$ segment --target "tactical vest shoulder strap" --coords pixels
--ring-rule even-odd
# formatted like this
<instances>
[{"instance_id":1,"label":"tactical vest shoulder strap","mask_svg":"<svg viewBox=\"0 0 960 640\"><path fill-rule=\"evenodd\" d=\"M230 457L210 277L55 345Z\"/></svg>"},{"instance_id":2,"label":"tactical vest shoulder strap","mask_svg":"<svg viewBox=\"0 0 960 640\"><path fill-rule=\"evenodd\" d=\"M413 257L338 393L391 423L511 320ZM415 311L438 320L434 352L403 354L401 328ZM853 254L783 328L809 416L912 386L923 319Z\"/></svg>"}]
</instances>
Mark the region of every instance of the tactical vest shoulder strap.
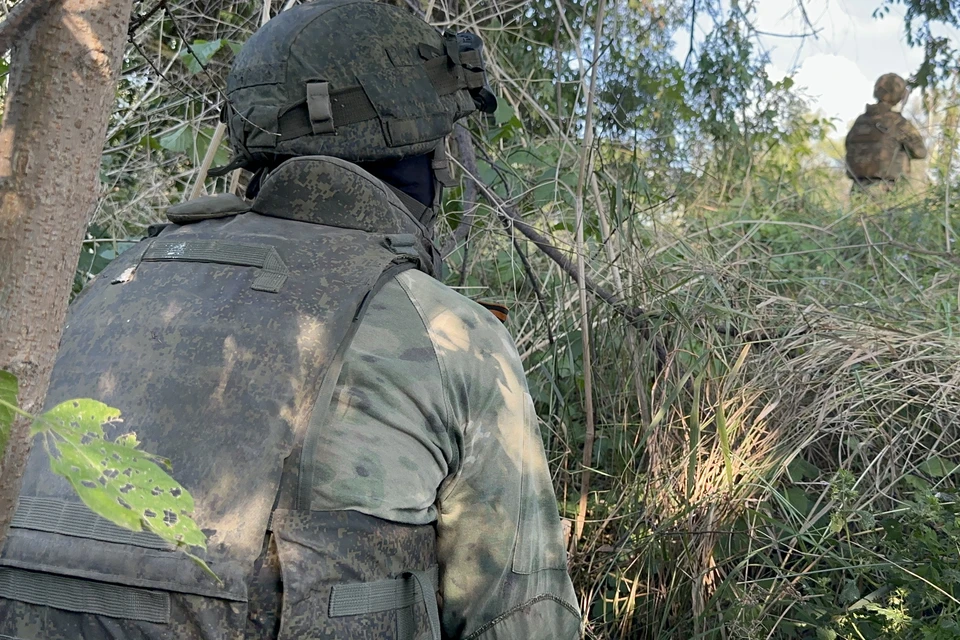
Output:
<instances>
[{"instance_id":1,"label":"tactical vest shoulder strap","mask_svg":"<svg viewBox=\"0 0 960 640\"><path fill-rule=\"evenodd\" d=\"M248 212L252 208L250 203L233 194L221 194L219 195L205 196L169 207L165 213L169 221L178 224L187 224L201 220L223 218Z\"/></svg>"}]
</instances>

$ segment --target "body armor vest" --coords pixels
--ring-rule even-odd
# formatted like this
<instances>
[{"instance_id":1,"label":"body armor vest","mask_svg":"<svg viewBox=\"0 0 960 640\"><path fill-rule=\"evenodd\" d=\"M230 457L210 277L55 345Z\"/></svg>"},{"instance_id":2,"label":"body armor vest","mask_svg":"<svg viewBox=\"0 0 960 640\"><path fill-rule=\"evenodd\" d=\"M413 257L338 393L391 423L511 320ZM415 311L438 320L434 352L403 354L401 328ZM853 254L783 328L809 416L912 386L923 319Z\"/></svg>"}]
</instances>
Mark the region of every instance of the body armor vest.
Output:
<instances>
[{"instance_id":1,"label":"body armor vest","mask_svg":"<svg viewBox=\"0 0 960 640\"><path fill-rule=\"evenodd\" d=\"M869 105L866 112L858 117L846 138L846 161L848 174L855 179L895 181L909 172L909 159L899 138L899 127L903 119L901 115L893 111L886 105Z\"/></svg>"},{"instance_id":2,"label":"body armor vest","mask_svg":"<svg viewBox=\"0 0 960 640\"><path fill-rule=\"evenodd\" d=\"M246 638L316 638L439 639L434 528L394 524L355 512L311 511L315 446L331 401L343 356L368 304L383 282L406 268L434 269L428 233L387 186L349 162L325 157L305 157L284 162L268 179L252 204L232 196L204 198L170 209L172 223L120 256L73 302L47 397L48 408L71 398L91 397L122 410L124 431L136 431L144 449L174 461L173 475L195 497L194 519L208 536L207 550L198 554L222 580L218 584L187 557L151 533L122 530L88 511L65 480L51 473L43 446L33 447L11 531L0 556L0 637L28 640L84 639L203 640Z\"/></svg>"}]
</instances>

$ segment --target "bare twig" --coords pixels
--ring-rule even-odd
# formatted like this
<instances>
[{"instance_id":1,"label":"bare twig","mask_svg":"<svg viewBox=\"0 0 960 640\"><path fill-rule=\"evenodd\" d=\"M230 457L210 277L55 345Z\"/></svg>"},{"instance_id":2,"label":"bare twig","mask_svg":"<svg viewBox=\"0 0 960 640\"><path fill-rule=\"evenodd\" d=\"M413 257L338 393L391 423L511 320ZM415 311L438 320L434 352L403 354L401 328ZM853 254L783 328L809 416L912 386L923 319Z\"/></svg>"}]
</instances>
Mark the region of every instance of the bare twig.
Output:
<instances>
[{"instance_id":1,"label":"bare twig","mask_svg":"<svg viewBox=\"0 0 960 640\"><path fill-rule=\"evenodd\" d=\"M210 141L206 152L200 167L189 197L191 200L197 198L202 192L207 175L217 151L223 139L226 129L226 125L222 122L218 122Z\"/></svg>"},{"instance_id":2,"label":"bare twig","mask_svg":"<svg viewBox=\"0 0 960 640\"><path fill-rule=\"evenodd\" d=\"M478 175L476 152L470 132L461 125L457 123L454 134L460 162L464 169L462 206L463 214L459 225L454 232L452 237L441 250L441 255L445 258L455 250L459 244L467 242L474 223L477 206L477 186L474 176ZM463 257L466 263L466 250Z\"/></svg>"}]
</instances>

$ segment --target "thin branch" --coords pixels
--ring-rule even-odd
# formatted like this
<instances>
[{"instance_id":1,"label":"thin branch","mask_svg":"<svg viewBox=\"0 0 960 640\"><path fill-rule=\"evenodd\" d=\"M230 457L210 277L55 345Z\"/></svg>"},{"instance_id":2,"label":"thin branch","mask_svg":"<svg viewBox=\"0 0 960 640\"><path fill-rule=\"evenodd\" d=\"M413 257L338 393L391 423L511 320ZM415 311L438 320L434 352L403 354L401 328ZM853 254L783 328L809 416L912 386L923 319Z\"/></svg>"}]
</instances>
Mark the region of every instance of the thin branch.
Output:
<instances>
[{"instance_id":1,"label":"thin branch","mask_svg":"<svg viewBox=\"0 0 960 640\"><path fill-rule=\"evenodd\" d=\"M454 133L460 163L464 169L462 206L463 212L460 223L450 239L441 250L441 255L445 258L449 255L463 242L467 243L474 223L477 207L477 187L474 176L479 175L477 164L476 152L470 132L461 125L457 123ZM466 250L464 256L464 264L466 261Z\"/></svg>"},{"instance_id":2,"label":"thin branch","mask_svg":"<svg viewBox=\"0 0 960 640\"><path fill-rule=\"evenodd\" d=\"M692 4L691 15L688 51L683 62L683 69L686 70L689 61L694 51L695 45L695 32L697 13L697 1L693 0Z\"/></svg>"},{"instance_id":3,"label":"thin branch","mask_svg":"<svg viewBox=\"0 0 960 640\"><path fill-rule=\"evenodd\" d=\"M192 200L198 197L202 191L210 168L226 132L226 124L221 121L217 125L212 136L188 199ZM260 27L264 25L271 19L271 0L264 0L262 8ZM239 179L239 169L235 169L230 184L229 193L234 193L236 185ZM210 76L199 59L190 48L190 52L203 69ZM189 47L186 40L180 33L184 42Z\"/></svg>"},{"instance_id":4,"label":"thin branch","mask_svg":"<svg viewBox=\"0 0 960 640\"><path fill-rule=\"evenodd\" d=\"M547 238L525 221L515 208L502 199L492 187L477 178L477 185L481 194L494 205L494 212L507 219L578 284L581 279L575 264ZM619 300L615 295L596 282L588 275L584 274L583 281L588 291L611 306L613 310L639 331L644 339L651 339L660 372L668 366L668 354L662 338L653 334L649 316L644 309L627 305ZM689 380L685 387L690 387Z\"/></svg>"},{"instance_id":5,"label":"thin branch","mask_svg":"<svg viewBox=\"0 0 960 640\"><path fill-rule=\"evenodd\" d=\"M593 35L593 57L589 82L586 94L586 109L575 202L576 226L576 247L579 295L581 316L580 321L583 367L585 419L585 438L581 464L582 468L580 497L574 533L570 545L575 545L582 536L585 523L591 476L592 458L595 435L595 421L593 401L592 368L589 316L589 307L585 282L586 270L584 229L585 225L584 194L587 178L592 173L593 117L600 54L601 38L606 0L599 0Z\"/></svg>"},{"instance_id":6,"label":"thin branch","mask_svg":"<svg viewBox=\"0 0 960 640\"><path fill-rule=\"evenodd\" d=\"M527 256L526 253L518 241L514 232L514 226L505 218L501 216L501 221L510 236L511 242L520 260L528 280L534 292L538 307L543 315L548 339L548 343L551 347L555 345L555 339L551 325L550 317L544 301L545 296L540 283L536 276Z\"/></svg>"}]
</instances>

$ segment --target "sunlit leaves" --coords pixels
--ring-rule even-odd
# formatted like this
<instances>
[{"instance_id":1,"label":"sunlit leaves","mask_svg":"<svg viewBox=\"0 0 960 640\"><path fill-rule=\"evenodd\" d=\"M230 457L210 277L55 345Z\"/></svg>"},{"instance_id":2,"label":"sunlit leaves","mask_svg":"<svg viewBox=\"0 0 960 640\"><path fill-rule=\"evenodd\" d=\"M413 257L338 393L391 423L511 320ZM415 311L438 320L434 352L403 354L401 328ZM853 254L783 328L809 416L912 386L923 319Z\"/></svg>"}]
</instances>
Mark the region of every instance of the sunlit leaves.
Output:
<instances>
[{"instance_id":1,"label":"sunlit leaves","mask_svg":"<svg viewBox=\"0 0 960 640\"><path fill-rule=\"evenodd\" d=\"M9 435L16 413L13 408L17 406L18 384L18 380L14 375L6 371L0 370L0 459L5 451Z\"/></svg>"},{"instance_id":2,"label":"sunlit leaves","mask_svg":"<svg viewBox=\"0 0 960 640\"><path fill-rule=\"evenodd\" d=\"M184 46L179 55L179 58L191 73L196 74L201 72L205 66L221 48L228 44L226 40L221 39L211 41L201 40L196 40L188 46Z\"/></svg>"},{"instance_id":3,"label":"sunlit leaves","mask_svg":"<svg viewBox=\"0 0 960 640\"><path fill-rule=\"evenodd\" d=\"M193 497L161 467L171 468L170 461L139 449L135 434L127 433L111 441L106 439L103 426L120 422L120 411L92 399L79 399L63 402L41 416L33 423L33 434L44 434L43 443L50 457L51 470L68 480L83 502L94 512L117 525L135 531L147 530L176 545L205 547L206 537L190 517L194 508Z\"/></svg>"}]
</instances>

